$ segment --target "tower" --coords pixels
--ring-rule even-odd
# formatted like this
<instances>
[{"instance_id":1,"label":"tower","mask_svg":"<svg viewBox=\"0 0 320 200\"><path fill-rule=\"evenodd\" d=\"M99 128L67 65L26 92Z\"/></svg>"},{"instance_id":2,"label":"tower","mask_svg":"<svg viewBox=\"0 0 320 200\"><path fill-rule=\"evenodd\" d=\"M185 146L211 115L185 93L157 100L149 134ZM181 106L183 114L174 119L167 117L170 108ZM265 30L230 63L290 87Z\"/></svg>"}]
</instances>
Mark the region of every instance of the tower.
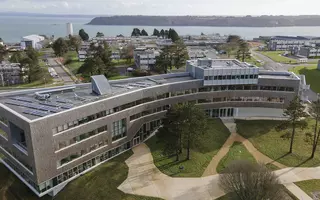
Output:
<instances>
[{"instance_id":1,"label":"tower","mask_svg":"<svg viewBox=\"0 0 320 200\"><path fill-rule=\"evenodd\" d=\"M73 35L73 27L72 23L67 23L67 36L72 35Z\"/></svg>"}]
</instances>

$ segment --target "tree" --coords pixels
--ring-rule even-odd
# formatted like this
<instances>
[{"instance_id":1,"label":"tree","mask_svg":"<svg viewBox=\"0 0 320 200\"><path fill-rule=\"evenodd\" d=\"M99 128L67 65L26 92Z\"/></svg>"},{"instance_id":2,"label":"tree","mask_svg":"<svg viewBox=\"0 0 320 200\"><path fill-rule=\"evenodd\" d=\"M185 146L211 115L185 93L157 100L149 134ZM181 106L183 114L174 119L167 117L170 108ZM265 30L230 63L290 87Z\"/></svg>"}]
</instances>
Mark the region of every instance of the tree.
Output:
<instances>
[{"instance_id":1,"label":"tree","mask_svg":"<svg viewBox=\"0 0 320 200\"><path fill-rule=\"evenodd\" d=\"M167 111L166 116L163 120L163 125L158 131L158 136L159 140L164 142L163 154L168 155L174 154L176 157L176 161L179 161L180 159L179 155L182 153L182 139L181 130L178 129L184 124L179 124L182 122L179 120L175 120L180 117L180 110L175 106L172 107L172 108Z\"/></svg>"},{"instance_id":2,"label":"tree","mask_svg":"<svg viewBox=\"0 0 320 200\"><path fill-rule=\"evenodd\" d=\"M134 28L131 35L132 37L135 36L141 36L141 34L140 29L136 28Z\"/></svg>"},{"instance_id":3,"label":"tree","mask_svg":"<svg viewBox=\"0 0 320 200\"><path fill-rule=\"evenodd\" d=\"M163 29L161 29L160 34L160 35L163 39L165 37L165 33Z\"/></svg>"},{"instance_id":4,"label":"tree","mask_svg":"<svg viewBox=\"0 0 320 200\"><path fill-rule=\"evenodd\" d=\"M164 32L164 38L168 39L169 33L168 29L167 31L166 29Z\"/></svg>"},{"instance_id":5,"label":"tree","mask_svg":"<svg viewBox=\"0 0 320 200\"><path fill-rule=\"evenodd\" d=\"M190 59L189 58L189 57L186 45L184 44L183 40L179 40L175 42L170 49L171 49L171 53L173 54L173 60L174 66L178 69L186 65L186 60Z\"/></svg>"},{"instance_id":6,"label":"tree","mask_svg":"<svg viewBox=\"0 0 320 200\"><path fill-rule=\"evenodd\" d=\"M239 160L231 163L219 177L219 181L218 183L225 193L231 195L231 199L244 200L272 200L285 199L285 193L282 188L280 183L275 173L266 168L263 164L259 164L253 163L249 161L243 160Z\"/></svg>"},{"instance_id":7,"label":"tree","mask_svg":"<svg viewBox=\"0 0 320 200\"><path fill-rule=\"evenodd\" d=\"M55 55L60 57L64 55L64 54L68 52L68 44L65 39L64 39L60 37L61 38L59 38L53 43L52 47L54 51Z\"/></svg>"},{"instance_id":8,"label":"tree","mask_svg":"<svg viewBox=\"0 0 320 200\"><path fill-rule=\"evenodd\" d=\"M79 36L75 36L69 35L69 46L75 49L76 51L77 52L78 52L81 45L81 38Z\"/></svg>"},{"instance_id":9,"label":"tree","mask_svg":"<svg viewBox=\"0 0 320 200\"><path fill-rule=\"evenodd\" d=\"M83 30L85 29L80 29L79 31L79 35L83 41L88 41L89 39L89 35Z\"/></svg>"},{"instance_id":10,"label":"tree","mask_svg":"<svg viewBox=\"0 0 320 200\"><path fill-rule=\"evenodd\" d=\"M144 36L148 36L148 33L143 29L142 28L141 35Z\"/></svg>"},{"instance_id":11,"label":"tree","mask_svg":"<svg viewBox=\"0 0 320 200\"><path fill-rule=\"evenodd\" d=\"M17 51L13 53L9 60L11 63L20 63L23 59L24 57L22 53L23 52Z\"/></svg>"},{"instance_id":12,"label":"tree","mask_svg":"<svg viewBox=\"0 0 320 200\"><path fill-rule=\"evenodd\" d=\"M107 43L105 42L104 44L100 44L97 46L93 44L92 43L88 51L88 55L91 55L86 58L86 59L83 65L79 68L78 73L82 73L82 75L86 78L88 78L93 75L98 75L103 74L107 77L108 77L112 76L115 72L116 70L112 63L112 58L111 60L112 53L111 49Z\"/></svg>"},{"instance_id":13,"label":"tree","mask_svg":"<svg viewBox=\"0 0 320 200\"><path fill-rule=\"evenodd\" d=\"M0 45L0 63L4 60L5 56L9 53L8 52L5 46L4 45Z\"/></svg>"},{"instance_id":14,"label":"tree","mask_svg":"<svg viewBox=\"0 0 320 200\"><path fill-rule=\"evenodd\" d=\"M101 32L97 32L96 37L104 37L104 34Z\"/></svg>"},{"instance_id":15,"label":"tree","mask_svg":"<svg viewBox=\"0 0 320 200\"><path fill-rule=\"evenodd\" d=\"M121 56L122 58L127 60L127 62L131 62L131 61L133 58L134 51L134 47L133 45L129 45L127 46L122 48L120 52L121 54Z\"/></svg>"},{"instance_id":16,"label":"tree","mask_svg":"<svg viewBox=\"0 0 320 200\"><path fill-rule=\"evenodd\" d=\"M241 37L237 35L229 35L227 39L227 43L238 43L239 40L241 40Z\"/></svg>"},{"instance_id":17,"label":"tree","mask_svg":"<svg viewBox=\"0 0 320 200\"><path fill-rule=\"evenodd\" d=\"M314 156L318 143L320 134L320 130L318 130L318 123L320 119L320 100L318 97L317 101L314 101L311 106L310 111L311 116L314 118L316 123L315 122L314 134L312 147L312 151L311 158L314 158Z\"/></svg>"},{"instance_id":18,"label":"tree","mask_svg":"<svg viewBox=\"0 0 320 200\"><path fill-rule=\"evenodd\" d=\"M238 41L238 49L237 53L236 58L242 60L240 61L244 62L246 58L250 58L251 56L249 45L247 42L241 39L241 40Z\"/></svg>"},{"instance_id":19,"label":"tree","mask_svg":"<svg viewBox=\"0 0 320 200\"><path fill-rule=\"evenodd\" d=\"M27 82L29 83L39 80L43 77L45 68L43 70L39 64L39 54L36 50L31 47L28 47L25 52L25 56L21 59L20 63L22 68L24 68L23 72L23 76L27 76Z\"/></svg>"},{"instance_id":20,"label":"tree","mask_svg":"<svg viewBox=\"0 0 320 200\"><path fill-rule=\"evenodd\" d=\"M159 30L155 29L154 30L152 35L155 36L160 37L161 36Z\"/></svg>"},{"instance_id":21,"label":"tree","mask_svg":"<svg viewBox=\"0 0 320 200\"><path fill-rule=\"evenodd\" d=\"M280 124L281 128L292 127L291 139L289 153L292 153L293 149L293 144L296 131L297 128L303 129L304 128L308 125L307 124L304 118L308 116L305 112L305 107L302 103L302 102L298 96L296 96L289 104L287 108L284 111L284 116L288 118L284 123Z\"/></svg>"},{"instance_id":22,"label":"tree","mask_svg":"<svg viewBox=\"0 0 320 200\"><path fill-rule=\"evenodd\" d=\"M168 38L172 40L172 42L175 42L179 40L180 38L176 31L175 30L170 28L168 32Z\"/></svg>"},{"instance_id":23,"label":"tree","mask_svg":"<svg viewBox=\"0 0 320 200\"><path fill-rule=\"evenodd\" d=\"M207 118L203 110L196 106L192 104L178 104L170 108L167 115L164 121L162 132L160 132L160 138L163 137L163 141L168 145L164 145L168 148L169 145L172 145L171 150L173 150L176 154L181 153L183 146L187 151L187 155L186 159L189 160L190 158L190 150L198 144L199 140L206 130L207 124ZM168 133L164 133L166 130L175 135L169 135ZM176 155L178 160L180 156Z\"/></svg>"},{"instance_id":24,"label":"tree","mask_svg":"<svg viewBox=\"0 0 320 200\"><path fill-rule=\"evenodd\" d=\"M167 73L169 67L171 70L172 64L172 55L170 49L170 47L166 46L162 49L162 50L159 56L157 57L156 58L156 64L155 62L156 68L160 71L164 71L162 72Z\"/></svg>"}]
</instances>

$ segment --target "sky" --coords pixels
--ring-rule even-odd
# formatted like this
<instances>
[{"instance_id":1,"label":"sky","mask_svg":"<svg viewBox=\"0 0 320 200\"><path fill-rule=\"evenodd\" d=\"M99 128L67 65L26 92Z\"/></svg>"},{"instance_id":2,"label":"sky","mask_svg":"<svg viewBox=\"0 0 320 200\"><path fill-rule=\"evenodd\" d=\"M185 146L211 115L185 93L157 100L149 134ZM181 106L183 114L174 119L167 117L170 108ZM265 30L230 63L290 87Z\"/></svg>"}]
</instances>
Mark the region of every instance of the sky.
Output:
<instances>
[{"instance_id":1,"label":"sky","mask_svg":"<svg viewBox=\"0 0 320 200\"><path fill-rule=\"evenodd\" d=\"M0 12L8 12L12 11L17 12L42 13L51 14L75 14L98 15L299 15L303 14L312 15L320 15L320 0L0 0Z\"/></svg>"}]
</instances>

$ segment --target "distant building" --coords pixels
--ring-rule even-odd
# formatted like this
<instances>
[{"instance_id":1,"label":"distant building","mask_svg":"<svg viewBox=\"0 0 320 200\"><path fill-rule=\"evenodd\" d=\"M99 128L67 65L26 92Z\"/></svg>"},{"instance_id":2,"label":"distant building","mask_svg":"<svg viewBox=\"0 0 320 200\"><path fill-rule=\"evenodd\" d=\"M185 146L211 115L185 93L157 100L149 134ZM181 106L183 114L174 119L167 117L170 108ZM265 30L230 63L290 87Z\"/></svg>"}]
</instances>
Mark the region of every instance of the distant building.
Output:
<instances>
[{"instance_id":1,"label":"distant building","mask_svg":"<svg viewBox=\"0 0 320 200\"><path fill-rule=\"evenodd\" d=\"M72 35L73 35L73 24L71 23L67 23L67 36Z\"/></svg>"},{"instance_id":2,"label":"distant building","mask_svg":"<svg viewBox=\"0 0 320 200\"><path fill-rule=\"evenodd\" d=\"M206 58L215 59L217 58L216 51L216 50L210 47L193 46L189 46L188 48L187 46L188 54L190 59L197 59Z\"/></svg>"},{"instance_id":3,"label":"distant building","mask_svg":"<svg viewBox=\"0 0 320 200\"><path fill-rule=\"evenodd\" d=\"M45 39L43 36L37 35L28 35L30 36L26 36L22 37L22 39L20 45L21 49L23 49L23 50L27 48L27 47L31 47L35 49L41 49L43 46Z\"/></svg>"},{"instance_id":4,"label":"distant building","mask_svg":"<svg viewBox=\"0 0 320 200\"><path fill-rule=\"evenodd\" d=\"M311 46L304 46L300 47L294 47L291 49L291 53L294 55L298 56L302 56L308 58L320 57L320 49L319 47Z\"/></svg>"},{"instance_id":5,"label":"distant building","mask_svg":"<svg viewBox=\"0 0 320 200\"><path fill-rule=\"evenodd\" d=\"M156 56L157 58L160 54L161 53L157 50L148 49L142 48L136 48L134 51L134 58L135 64L138 69L147 70L153 69L156 63Z\"/></svg>"},{"instance_id":6,"label":"distant building","mask_svg":"<svg viewBox=\"0 0 320 200\"><path fill-rule=\"evenodd\" d=\"M21 71L20 64L18 63L5 63L1 64L0 62L0 84L1 86L5 86L19 84L23 82L21 74L22 69Z\"/></svg>"},{"instance_id":7,"label":"distant building","mask_svg":"<svg viewBox=\"0 0 320 200\"><path fill-rule=\"evenodd\" d=\"M271 37L271 38L268 45L268 49L271 51L285 50L289 50L294 47L298 47L307 46L311 45L320 44L320 37L308 37L298 36L294 37L290 36L274 36L276 37Z\"/></svg>"}]
</instances>

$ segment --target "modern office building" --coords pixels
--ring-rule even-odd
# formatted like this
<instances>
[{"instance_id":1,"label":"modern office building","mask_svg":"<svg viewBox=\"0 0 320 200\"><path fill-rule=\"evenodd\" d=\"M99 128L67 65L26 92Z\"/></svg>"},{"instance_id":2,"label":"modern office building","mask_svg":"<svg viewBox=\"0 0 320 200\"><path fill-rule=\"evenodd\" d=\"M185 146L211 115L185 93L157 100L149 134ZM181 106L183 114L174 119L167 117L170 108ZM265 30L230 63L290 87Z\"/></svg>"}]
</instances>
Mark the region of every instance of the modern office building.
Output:
<instances>
[{"instance_id":1,"label":"modern office building","mask_svg":"<svg viewBox=\"0 0 320 200\"><path fill-rule=\"evenodd\" d=\"M261 70L257 67L236 60L202 59L200 60L191 60L187 62L186 72L141 77L122 80L108 81L103 75L93 76L91 83L43 89L37 89L0 93L0 151L4 156L2 160L4 164L28 186L37 195L42 196L48 193L54 195L58 192L70 181L136 145L144 141L156 131L170 106L179 103L193 103L204 109L209 116L225 118L242 117L282 117L283 110L297 94L304 100L308 100L304 93L307 88L304 77L300 77L291 72L275 72Z\"/></svg>"},{"instance_id":2,"label":"modern office building","mask_svg":"<svg viewBox=\"0 0 320 200\"><path fill-rule=\"evenodd\" d=\"M134 51L134 58L135 64L138 69L146 70L150 70L151 69L155 66L156 62L156 56L157 58L160 54L161 53L157 50L151 49L147 49L143 47L144 48L136 48Z\"/></svg>"}]
</instances>

